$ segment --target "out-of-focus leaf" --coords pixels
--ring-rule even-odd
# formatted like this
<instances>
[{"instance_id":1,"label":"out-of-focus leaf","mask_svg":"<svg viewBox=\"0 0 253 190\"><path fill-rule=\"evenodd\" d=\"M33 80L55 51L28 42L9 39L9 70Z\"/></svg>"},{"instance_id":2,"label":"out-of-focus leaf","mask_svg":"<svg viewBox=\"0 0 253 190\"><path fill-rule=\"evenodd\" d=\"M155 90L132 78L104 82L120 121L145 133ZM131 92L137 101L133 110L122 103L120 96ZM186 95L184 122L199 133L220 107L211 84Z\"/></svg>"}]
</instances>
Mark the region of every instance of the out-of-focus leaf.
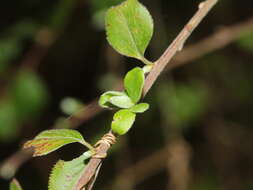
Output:
<instances>
[{"instance_id":1,"label":"out-of-focus leaf","mask_svg":"<svg viewBox=\"0 0 253 190\"><path fill-rule=\"evenodd\" d=\"M221 190L223 189L221 183L220 185L218 178L217 180L217 176L206 175L204 174L203 176L199 177L199 179L195 182L197 183L194 183L190 189L191 190L215 190L213 189L217 190Z\"/></svg>"},{"instance_id":2,"label":"out-of-focus leaf","mask_svg":"<svg viewBox=\"0 0 253 190\"><path fill-rule=\"evenodd\" d=\"M32 38L37 31L40 26L40 25L30 20L22 20L12 27L7 32L13 39L15 38L18 42L22 42L20 41L27 38Z\"/></svg>"},{"instance_id":3,"label":"out-of-focus leaf","mask_svg":"<svg viewBox=\"0 0 253 190\"><path fill-rule=\"evenodd\" d=\"M205 88L195 85L176 85L172 88L170 88L165 84L160 86L158 93L158 99L160 102L160 107L164 114L170 123L171 122L174 126L183 127L189 124L197 119L207 108L208 102L207 92Z\"/></svg>"},{"instance_id":4,"label":"out-of-focus leaf","mask_svg":"<svg viewBox=\"0 0 253 190\"><path fill-rule=\"evenodd\" d=\"M46 155L58 149L63 146L68 144L77 142L82 144L86 146L86 142L83 137L79 132L75 130L65 129L59 129L55 130L47 130L42 132L38 135L32 140L29 141L24 144L24 148L28 148L33 147L35 151L33 155L34 156L39 156Z\"/></svg>"},{"instance_id":5,"label":"out-of-focus leaf","mask_svg":"<svg viewBox=\"0 0 253 190\"><path fill-rule=\"evenodd\" d=\"M111 126L113 132L120 135L123 135L129 131L133 124L135 120L136 114L126 109L122 110L120 110L114 114L113 120Z\"/></svg>"},{"instance_id":6,"label":"out-of-focus leaf","mask_svg":"<svg viewBox=\"0 0 253 190\"><path fill-rule=\"evenodd\" d=\"M74 98L68 97L66 98L65 98L61 101L60 105L61 109L65 114L70 115L71 115L76 112L82 108L84 108L84 104L78 100Z\"/></svg>"},{"instance_id":7,"label":"out-of-focus leaf","mask_svg":"<svg viewBox=\"0 0 253 190\"><path fill-rule=\"evenodd\" d=\"M2 73L8 68L9 62L16 58L17 58L22 51L22 43L24 39L30 38L33 36L37 29L38 25L34 23L29 21L24 20L9 28L5 31L3 36L1 36L0 41L0 74Z\"/></svg>"},{"instance_id":8,"label":"out-of-focus leaf","mask_svg":"<svg viewBox=\"0 0 253 190\"><path fill-rule=\"evenodd\" d=\"M142 90L144 85L145 79L144 72L141 68L137 67L128 72L124 79L124 86L128 95L132 100L135 104L136 103L140 100L142 94Z\"/></svg>"},{"instance_id":9,"label":"out-of-focus leaf","mask_svg":"<svg viewBox=\"0 0 253 190\"><path fill-rule=\"evenodd\" d=\"M30 71L25 71L25 70L20 72L10 87L11 93L10 93L16 105L21 120L26 120L27 118L32 119L32 117L36 116L41 112L43 108L46 104L48 98L47 91L45 86L39 77L34 72Z\"/></svg>"},{"instance_id":10,"label":"out-of-focus leaf","mask_svg":"<svg viewBox=\"0 0 253 190\"><path fill-rule=\"evenodd\" d=\"M70 17L74 9L76 4L77 4L77 1L73 0L63 0L59 1L56 7L53 11L53 13L50 19L50 25L54 30L58 31L63 29L66 25L67 24Z\"/></svg>"},{"instance_id":11,"label":"out-of-focus leaf","mask_svg":"<svg viewBox=\"0 0 253 190\"><path fill-rule=\"evenodd\" d=\"M146 8L140 3L136 0L128 0L117 6L113 7L107 12L106 19L106 27L107 39L111 46L120 53L126 56L133 57L141 60L145 62L144 54L153 34L153 21L151 16Z\"/></svg>"},{"instance_id":12,"label":"out-of-focus leaf","mask_svg":"<svg viewBox=\"0 0 253 190\"><path fill-rule=\"evenodd\" d=\"M79 180L86 167L85 161L92 156L92 153L88 151L79 157L70 161L63 161L61 160L57 162L52 171L50 176L48 189L51 190L73 190L75 186Z\"/></svg>"},{"instance_id":13,"label":"out-of-focus leaf","mask_svg":"<svg viewBox=\"0 0 253 190\"><path fill-rule=\"evenodd\" d=\"M1 103L0 101L0 140L3 141L10 141L14 138L17 133L18 121L17 117L17 113L16 108L11 100L7 99L3 99Z\"/></svg>"},{"instance_id":14,"label":"out-of-focus leaf","mask_svg":"<svg viewBox=\"0 0 253 190\"><path fill-rule=\"evenodd\" d=\"M67 129L71 128L71 122L68 118L64 117L61 117L57 118L54 124L54 128L57 129Z\"/></svg>"},{"instance_id":15,"label":"out-of-focus leaf","mask_svg":"<svg viewBox=\"0 0 253 190\"><path fill-rule=\"evenodd\" d=\"M104 75L99 79L99 81L98 86L100 90L105 91L109 90L107 89L111 89L113 88L118 84L118 80L119 80L117 76L113 73L108 73Z\"/></svg>"},{"instance_id":16,"label":"out-of-focus leaf","mask_svg":"<svg viewBox=\"0 0 253 190\"><path fill-rule=\"evenodd\" d=\"M16 179L13 179L10 184L10 188L8 189L13 190L22 190L22 188L19 183Z\"/></svg>"},{"instance_id":17,"label":"out-of-focus leaf","mask_svg":"<svg viewBox=\"0 0 253 190\"><path fill-rule=\"evenodd\" d=\"M16 39L10 39L6 38L8 39L0 39L0 73L3 73L8 67L8 62L14 58L18 56L21 50L21 48Z\"/></svg>"},{"instance_id":18,"label":"out-of-focus leaf","mask_svg":"<svg viewBox=\"0 0 253 190\"><path fill-rule=\"evenodd\" d=\"M243 34L241 38L237 41L237 44L244 49L249 51L252 52L253 52L253 32L248 32L250 33Z\"/></svg>"},{"instance_id":19,"label":"out-of-focus leaf","mask_svg":"<svg viewBox=\"0 0 253 190\"><path fill-rule=\"evenodd\" d=\"M142 103L138 104L134 106L129 109L131 112L138 113L142 113L149 109L149 104L145 103Z\"/></svg>"}]
</instances>

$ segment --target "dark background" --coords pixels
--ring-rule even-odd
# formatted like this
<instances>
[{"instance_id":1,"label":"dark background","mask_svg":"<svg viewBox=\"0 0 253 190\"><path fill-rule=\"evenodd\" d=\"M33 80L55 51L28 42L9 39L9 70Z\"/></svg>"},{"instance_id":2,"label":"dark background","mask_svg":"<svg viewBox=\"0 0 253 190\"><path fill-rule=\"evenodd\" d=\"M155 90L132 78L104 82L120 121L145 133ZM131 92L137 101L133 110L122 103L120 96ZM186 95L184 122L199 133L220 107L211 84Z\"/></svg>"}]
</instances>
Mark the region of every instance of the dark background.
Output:
<instances>
[{"instance_id":1,"label":"dark background","mask_svg":"<svg viewBox=\"0 0 253 190\"><path fill-rule=\"evenodd\" d=\"M149 111L138 116L136 123L127 135L120 138L104 162L94 189L110 189L133 190L164 189L183 190L187 189L202 190L239 190L253 190L253 184L253 134L252 100L253 90L253 4L251 0L221 0L209 14L185 44L191 46L222 30L226 31L222 38L214 39L193 49L179 58L170 64L184 63L184 65L163 73L144 100L152 106ZM133 59L123 57L115 52L107 43L103 26L103 12L112 5L117 4L121 0L43 0L1 1L0 13L0 190L8 189L9 179L15 175L25 189L47 189L47 183L50 170L58 159L69 160L79 155L85 150L78 144L69 145L47 156L27 160L23 154L15 154L26 140L33 138L40 131L52 128L55 124L59 127L70 127L75 124L64 121L67 116L87 105L105 91L113 88L129 69L142 64ZM156 60L195 12L200 1L192 0L179 0L175 1L161 0L142 0L154 18L155 30L151 43L146 53L146 57L152 60ZM84 116L75 119L82 122L78 129L90 143L94 143L109 129L112 116L112 111L106 111L84 121ZM247 21L245 29L236 28L237 33L231 32L234 27ZM202 53L207 47L217 47Z\"/></svg>"}]
</instances>

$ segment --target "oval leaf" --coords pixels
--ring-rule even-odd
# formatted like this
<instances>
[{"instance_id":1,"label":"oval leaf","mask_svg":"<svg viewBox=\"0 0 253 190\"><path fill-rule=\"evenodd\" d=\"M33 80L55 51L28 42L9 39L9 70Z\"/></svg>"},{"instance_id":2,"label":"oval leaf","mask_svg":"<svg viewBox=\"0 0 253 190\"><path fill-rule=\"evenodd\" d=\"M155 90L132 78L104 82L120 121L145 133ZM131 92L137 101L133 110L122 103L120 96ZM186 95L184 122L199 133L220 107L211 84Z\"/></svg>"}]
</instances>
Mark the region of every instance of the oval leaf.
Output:
<instances>
[{"instance_id":1,"label":"oval leaf","mask_svg":"<svg viewBox=\"0 0 253 190\"><path fill-rule=\"evenodd\" d=\"M134 106L129 109L131 112L138 113L142 113L149 109L149 104L145 103L141 103L139 104Z\"/></svg>"},{"instance_id":2,"label":"oval leaf","mask_svg":"<svg viewBox=\"0 0 253 190\"><path fill-rule=\"evenodd\" d=\"M133 106L134 106L134 104L130 98L125 94L121 96L115 96L110 98L110 103L111 103L116 106L120 108L129 108Z\"/></svg>"},{"instance_id":3,"label":"oval leaf","mask_svg":"<svg viewBox=\"0 0 253 190\"><path fill-rule=\"evenodd\" d=\"M48 190L73 190L76 185L84 171L86 166L85 161L86 160L92 156L92 153L89 151L79 157L70 161L63 161L61 160L57 162L53 169L49 179L49 185Z\"/></svg>"},{"instance_id":4,"label":"oval leaf","mask_svg":"<svg viewBox=\"0 0 253 190\"><path fill-rule=\"evenodd\" d=\"M113 119L111 126L112 131L117 134L119 135L123 135L129 131L129 130L132 126L135 120L136 114L126 109L122 110L121 110L115 113Z\"/></svg>"},{"instance_id":5,"label":"oval leaf","mask_svg":"<svg viewBox=\"0 0 253 190\"><path fill-rule=\"evenodd\" d=\"M153 33L153 21L151 16L147 9L140 3L136 0L128 0L117 6L113 7L107 12L106 19L106 25L107 39L111 46L120 53L127 56L136 58L141 60L145 60L144 57L144 53L152 37Z\"/></svg>"},{"instance_id":6,"label":"oval leaf","mask_svg":"<svg viewBox=\"0 0 253 190\"><path fill-rule=\"evenodd\" d=\"M123 108L129 108L133 106L134 104L130 98L123 92L111 91L109 91L103 94L102 94L99 100L99 104L101 107L108 108L116 108L114 107Z\"/></svg>"},{"instance_id":7,"label":"oval leaf","mask_svg":"<svg viewBox=\"0 0 253 190\"><path fill-rule=\"evenodd\" d=\"M28 148L33 147L35 151L33 155L34 156L40 156L48 154L58 149L63 146L71 143L78 142L85 145L86 143L82 136L79 132L75 130L65 129L59 129L55 130L51 130L43 131L32 140L29 141L24 144L24 148Z\"/></svg>"},{"instance_id":8,"label":"oval leaf","mask_svg":"<svg viewBox=\"0 0 253 190\"><path fill-rule=\"evenodd\" d=\"M22 188L19 183L16 179L13 179L10 184L10 188L8 189L13 190L22 190Z\"/></svg>"},{"instance_id":9,"label":"oval leaf","mask_svg":"<svg viewBox=\"0 0 253 190\"><path fill-rule=\"evenodd\" d=\"M145 79L144 72L141 68L137 67L128 72L124 79L124 86L128 95L132 100L135 104L136 103L140 100L142 94L142 90L144 85Z\"/></svg>"},{"instance_id":10,"label":"oval leaf","mask_svg":"<svg viewBox=\"0 0 253 190\"><path fill-rule=\"evenodd\" d=\"M120 96L124 93L116 91L115 91L110 91L106 92L100 96L99 103L100 106L106 108L113 108L113 106L110 102L110 98L114 97L115 96Z\"/></svg>"}]
</instances>

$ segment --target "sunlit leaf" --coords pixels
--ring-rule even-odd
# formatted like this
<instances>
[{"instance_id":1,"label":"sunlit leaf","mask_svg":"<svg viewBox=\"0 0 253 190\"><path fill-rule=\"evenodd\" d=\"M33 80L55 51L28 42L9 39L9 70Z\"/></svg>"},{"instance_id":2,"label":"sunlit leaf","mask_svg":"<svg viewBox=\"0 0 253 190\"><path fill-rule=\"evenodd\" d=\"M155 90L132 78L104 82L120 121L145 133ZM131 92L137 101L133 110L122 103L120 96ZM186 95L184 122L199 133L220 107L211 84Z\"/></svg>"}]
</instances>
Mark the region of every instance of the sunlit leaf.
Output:
<instances>
[{"instance_id":1,"label":"sunlit leaf","mask_svg":"<svg viewBox=\"0 0 253 190\"><path fill-rule=\"evenodd\" d=\"M144 85L145 79L144 73L142 69L138 67L135 68L128 72L124 79L124 86L128 95L132 100L135 104L136 103L140 100L142 94L142 90Z\"/></svg>"},{"instance_id":2,"label":"sunlit leaf","mask_svg":"<svg viewBox=\"0 0 253 190\"><path fill-rule=\"evenodd\" d=\"M61 161L63 160L58 161L52 170L49 180L49 185L48 190L73 190L76 185L78 182L81 176L85 170L85 165L86 167L85 160L86 160L92 156L91 152L89 151L79 157L70 161Z\"/></svg>"},{"instance_id":3,"label":"sunlit leaf","mask_svg":"<svg viewBox=\"0 0 253 190\"><path fill-rule=\"evenodd\" d=\"M111 126L113 132L120 135L123 135L128 132L130 128L131 128L135 120L136 114L126 109L122 110L121 110L115 113L113 119Z\"/></svg>"},{"instance_id":4,"label":"sunlit leaf","mask_svg":"<svg viewBox=\"0 0 253 190\"><path fill-rule=\"evenodd\" d=\"M107 12L106 19L106 26L107 38L111 46L120 53L127 56L132 57L139 59L143 61L144 59L144 53L150 41L153 34L153 21L151 16L146 8L140 3L136 0L128 0L117 6L113 7Z\"/></svg>"},{"instance_id":5,"label":"sunlit leaf","mask_svg":"<svg viewBox=\"0 0 253 190\"><path fill-rule=\"evenodd\" d=\"M43 131L32 140L29 141L24 144L24 148L28 148L33 147L35 151L33 156L40 156L48 154L58 149L63 146L68 144L77 142L85 145L86 143L82 136L79 132L75 130L65 129L58 129L56 130L51 130Z\"/></svg>"},{"instance_id":6,"label":"sunlit leaf","mask_svg":"<svg viewBox=\"0 0 253 190\"><path fill-rule=\"evenodd\" d=\"M138 104L134 106L129 109L131 112L138 113L142 113L149 109L149 104L145 103L142 103Z\"/></svg>"},{"instance_id":7,"label":"sunlit leaf","mask_svg":"<svg viewBox=\"0 0 253 190\"><path fill-rule=\"evenodd\" d=\"M16 179L13 179L10 184L10 188L8 189L13 190L22 190L22 188L19 183Z\"/></svg>"}]
</instances>

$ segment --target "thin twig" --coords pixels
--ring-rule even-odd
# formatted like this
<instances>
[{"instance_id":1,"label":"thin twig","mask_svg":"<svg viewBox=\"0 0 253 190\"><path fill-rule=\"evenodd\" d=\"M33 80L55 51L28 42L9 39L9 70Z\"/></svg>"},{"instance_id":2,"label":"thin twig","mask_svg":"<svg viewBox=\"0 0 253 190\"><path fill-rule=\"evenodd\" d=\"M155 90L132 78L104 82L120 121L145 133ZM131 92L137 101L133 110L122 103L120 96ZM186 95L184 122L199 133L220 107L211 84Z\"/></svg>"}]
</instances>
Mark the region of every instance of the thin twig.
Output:
<instances>
[{"instance_id":1,"label":"thin twig","mask_svg":"<svg viewBox=\"0 0 253 190\"><path fill-rule=\"evenodd\" d=\"M160 74L168 63L176 53L177 51L181 50L185 42L193 31L199 24L207 14L217 2L219 0L206 0L206 1L200 4L199 9L195 15L192 18L186 25L175 40L172 43L165 52L159 59L146 79L143 93L144 95L145 96L152 86ZM76 185L75 190L79 190L86 186L89 182L96 172L96 171L102 160L102 158L91 158L88 164L85 169L85 171L78 182L77 187ZM98 154L106 154L109 148L108 144L102 143L98 146L97 151L98 149Z\"/></svg>"},{"instance_id":2,"label":"thin twig","mask_svg":"<svg viewBox=\"0 0 253 190\"><path fill-rule=\"evenodd\" d=\"M197 43L196 43L185 48L184 51L178 53L173 60L173 64L169 64L171 65L165 69L170 69L173 67L177 67L199 58L207 54L216 50L221 49L233 42L241 38L243 35L253 31L253 18L251 18L243 22L229 26L224 26L219 29L216 31L211 35Z\"/></svg>"},{"instance_id":3,"label":"thin twig","mask_svg":"<svg viewBox=\"0 0 253 190\"><path fill-rule=\"evenodd\" d=\"M145 83L143 94L145 96L152 86L160 74L164 69L166 66L175 55L178 51L181 51L184 45L184 44L188 38L194 30L213 7L218 1L219 0L208 0L204 2L203 2L199 5L199 9L195 15L192 18L185 26L183 29L171 44L164 53L158 60L154 66L152 70L147 77Z\"/></svg>"}]
</instances>

